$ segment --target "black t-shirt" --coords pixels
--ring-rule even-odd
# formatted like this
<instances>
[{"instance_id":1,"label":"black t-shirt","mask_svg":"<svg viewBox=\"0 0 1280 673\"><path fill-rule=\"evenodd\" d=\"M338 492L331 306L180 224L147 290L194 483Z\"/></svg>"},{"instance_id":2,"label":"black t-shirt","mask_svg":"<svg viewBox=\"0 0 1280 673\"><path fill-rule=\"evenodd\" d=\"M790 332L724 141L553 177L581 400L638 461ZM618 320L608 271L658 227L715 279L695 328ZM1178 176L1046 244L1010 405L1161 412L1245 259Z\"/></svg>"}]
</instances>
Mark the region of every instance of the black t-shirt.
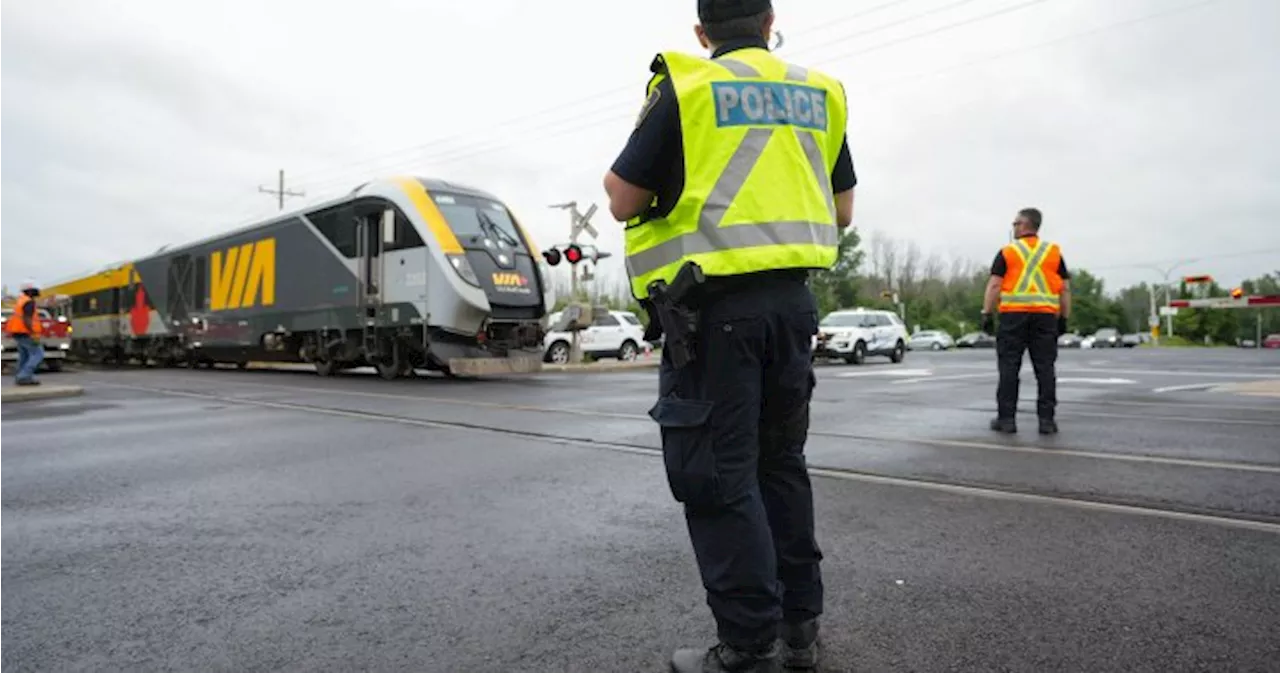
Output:
<instances>
[{"instance_id":1,"label":"black t-shirt","mask_svg":"<svg viewBox=\"0 0 1280 673\"><path fill-rule=\"evenodd\" d=\"M992 265L990 273L994 276L1003 277L1007 272L1007 264L1002 251L997 253ZM1058 275L1064 279L1070 279L1070 274L1065 263L1065 259L1060 256L1059 261Z\"/></svg>"},{"instance_id":2,"label":"black t-shirt","mask_svg":"<svg viewBox=\"0 0 1280 673\"><path fill-rule=\"evenodd\" d=\"M657 203L654 215L660 217L669 213L682 193L685 175L681 128L675 94L669 77L664 77L657 85L646 102L628 142L612 166L612 171L627 182L655 193ZM840 193L856 187L857 179L847 141L845 137L831 177L833 193ZM718 48L712 57L718 57L736 50L750 47L767 48L767 44L761 39L730 42Z\"/></svg>"}]
</instances>

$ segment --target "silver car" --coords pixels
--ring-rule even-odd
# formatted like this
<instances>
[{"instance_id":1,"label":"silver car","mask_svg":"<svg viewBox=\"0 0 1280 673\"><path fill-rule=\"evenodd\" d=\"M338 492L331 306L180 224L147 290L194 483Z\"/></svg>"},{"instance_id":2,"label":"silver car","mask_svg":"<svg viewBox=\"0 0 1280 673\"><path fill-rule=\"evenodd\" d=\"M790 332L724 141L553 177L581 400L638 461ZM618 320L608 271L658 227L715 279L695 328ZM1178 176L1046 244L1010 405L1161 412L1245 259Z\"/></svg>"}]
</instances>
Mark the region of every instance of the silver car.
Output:
<instances>
[{"instance_id":1,"label":"silver car","mask_svg":"<svg viewBox=\"0 0 1280 673\"><path fill-rule=\"evenodd\" d=\"M918 332L912 335L907 342L907 347L912 350L944 350L949 349L955 346L954 340L947 332L939 330L928 330Z\"/></svg>"}]
</instances>

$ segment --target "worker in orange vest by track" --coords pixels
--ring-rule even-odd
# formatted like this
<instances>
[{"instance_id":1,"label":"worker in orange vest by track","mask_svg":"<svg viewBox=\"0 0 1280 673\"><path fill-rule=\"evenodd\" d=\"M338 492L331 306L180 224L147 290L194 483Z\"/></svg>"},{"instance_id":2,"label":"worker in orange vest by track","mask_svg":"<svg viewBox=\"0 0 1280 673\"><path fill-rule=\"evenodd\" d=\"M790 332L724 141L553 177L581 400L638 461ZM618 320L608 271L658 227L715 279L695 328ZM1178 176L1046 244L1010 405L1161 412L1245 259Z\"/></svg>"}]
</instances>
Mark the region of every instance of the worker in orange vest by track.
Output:
<instances>
[{"instance_id":1,"label":"worker in orange vest by track","mask_svg":"<svg viewBox=\"0 0 1280 673\"><path fill-rule=\"evenodd\" d=\"M34 374L44 356L42 347L39 341L42 331L42 326L37 311L35 299L40 293L34 281L28 280L22 284L20 296L15 306L15 310L6 323L6 329L16 341L18 348L18 358L15 377L18 385L38 385L40 381L34 380Z\"/></svg>"},{"instance_id":2,"label":"worker in orange vest by track","mask_svg":"<svg viewBox=\"0 0 1280 673\"><path fill-rule=\"evenodd\" d=\"M999 374L997 393L997 417L989 423L992 430L1015 434L1019 381L1023 350L1028 351L1038 386L1037 412L1040 434L1055 434L1058 430L1054 415L1056 404L1055 366L1059 336L1066 333L1070 311L1069 274L1058 245L1039 238L1042 215L1036 208L1026 208L1019 212L1014 222L1014 240L1003 248L994 260L984 298L981 329L988 334L993 333L992 307L998 303L1000 316L996 344Z\"/></svg>"}]
</instances>

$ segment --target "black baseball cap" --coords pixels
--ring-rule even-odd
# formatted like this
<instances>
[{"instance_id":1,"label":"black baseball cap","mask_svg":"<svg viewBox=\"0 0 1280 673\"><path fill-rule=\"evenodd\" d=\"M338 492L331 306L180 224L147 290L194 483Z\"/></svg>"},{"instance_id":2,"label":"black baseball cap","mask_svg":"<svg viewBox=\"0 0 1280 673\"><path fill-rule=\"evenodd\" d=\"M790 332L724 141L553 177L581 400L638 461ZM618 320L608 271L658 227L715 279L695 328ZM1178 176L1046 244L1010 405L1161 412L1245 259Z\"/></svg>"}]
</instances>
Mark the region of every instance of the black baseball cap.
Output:
<instances>
[{"instance_id":1,"label":"black baseball cap","mask_svg":"<svg viewBox=\"0 0 1280 673\"><path fill-rule=\"evenodd\" d=\"M702 23L716 23L734 19L752 16L772 9L771 0L698 0L698 16Z\"/></svg>"}]
</instances>

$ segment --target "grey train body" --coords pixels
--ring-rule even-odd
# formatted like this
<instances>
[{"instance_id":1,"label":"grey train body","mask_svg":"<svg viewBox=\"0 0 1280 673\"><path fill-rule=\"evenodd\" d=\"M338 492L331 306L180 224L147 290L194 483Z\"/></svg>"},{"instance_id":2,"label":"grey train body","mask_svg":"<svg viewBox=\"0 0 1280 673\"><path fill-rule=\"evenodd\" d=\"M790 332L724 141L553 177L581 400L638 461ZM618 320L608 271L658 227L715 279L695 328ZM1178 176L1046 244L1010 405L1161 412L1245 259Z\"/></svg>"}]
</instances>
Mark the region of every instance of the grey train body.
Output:
<instances>
[{"instance_id":1,"label":"grey train body","mask_svg":"<svg viewBox=\"0 0 1280 673\"><path fill-rule=\"evenodd\" d=\"M472 188L436 180L403 178L366 183L343 197L214 237L118 265L103 273L70 281L54 289L71 296L74 354L100 360L136 360L195 366L224 362L245 366L249 361L309 362L323 375L357 366L374 366L386 379L404 375L418 368L473 374L531 371L539 367L545 316L553 297L535 245L506 206L494 196Z\"/></svg>"}]
</instances>

